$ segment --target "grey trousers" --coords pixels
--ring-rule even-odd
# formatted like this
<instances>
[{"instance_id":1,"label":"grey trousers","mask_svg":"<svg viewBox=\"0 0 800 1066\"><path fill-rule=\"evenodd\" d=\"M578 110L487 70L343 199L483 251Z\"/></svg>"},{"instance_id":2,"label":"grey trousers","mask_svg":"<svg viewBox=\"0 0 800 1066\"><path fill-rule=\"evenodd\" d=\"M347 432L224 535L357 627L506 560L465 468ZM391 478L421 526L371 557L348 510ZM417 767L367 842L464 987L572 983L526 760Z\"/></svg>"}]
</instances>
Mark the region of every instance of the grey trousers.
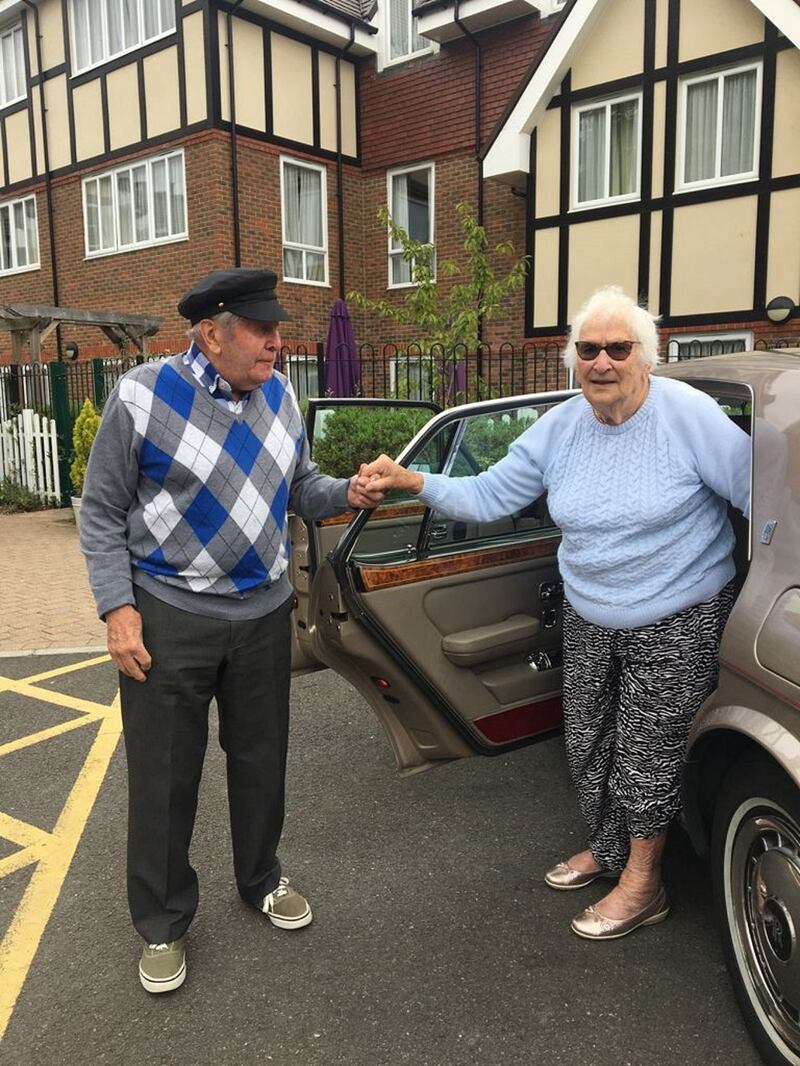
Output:
<instances>
[{"instance_id":1,"label":"grey trousers","mask_svg":"<svg viewBox=\"0 0 800 1066\"><path fill-rule=\"evenodd\" d=\"M291 600L260 619L230 622L181 611L136 588L137 607L143 618L144 642L154 661L144 684L119 674L129 788L128 857L128 899L134 926L147 943L171 942L186 933L198 903L198 878L188 859L207 741L209 704L216 697L219 715L219 740L226 754L228 792L235 876L241 898L256 906L279 884L280 868L276 853L283 826L291 656Z\"/></svg>"},{"instance_id":2,"label":"grey trousers","mask_svg":"<svg viewBox=\"0 0 800 1066\"><path fill-rule=\"evenodd\" d=\"M735 597L733 582L711 599L650 625L628 630L607 629L584 620L564 601L564 724L568 762L587 827L589 847L597 863L605 869L620 870L627 864L631 837L646 839L661 835L679 810L681 777L688 734L693 718L718 681L720 639Z\"/></svg>"}]
</instances>

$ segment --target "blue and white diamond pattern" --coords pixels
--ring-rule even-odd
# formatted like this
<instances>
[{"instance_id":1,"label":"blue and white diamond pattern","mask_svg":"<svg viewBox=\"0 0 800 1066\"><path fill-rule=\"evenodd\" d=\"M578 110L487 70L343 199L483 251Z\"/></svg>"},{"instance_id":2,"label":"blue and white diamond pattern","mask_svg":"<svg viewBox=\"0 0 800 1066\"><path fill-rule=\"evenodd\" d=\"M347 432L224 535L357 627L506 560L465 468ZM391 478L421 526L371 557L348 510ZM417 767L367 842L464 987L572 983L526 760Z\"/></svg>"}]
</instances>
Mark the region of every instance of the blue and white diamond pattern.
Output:
<instances>
[{"instance_id":1,"label":"blue and white diamond pattern","mask_svg":"<svg viewBox=\"0 0 800 1066\"><path fill-rule=\"evenodd\" d=\"M222 450L219 444L203 431L188 421L184 427L181 439L174 453L174 459L197 476L200 481L206 481L213 473Z\"/></svg>"},{"instance_id":2,"label":"blue and white diamond pattern","mask_svg":"<svg viewBox=\"0 0 800 1066\"><path fill-rule=\"evenodd\" d=\"M143 382L123 376L119 384L119 392L120 398L132 416L135 432L142 437L146 437L148 425L154 399L152 389Z\"/></svg>"},{"instance_id":3,"label":"blue and white diamond pattern","mask_svg":"<svg viewBox=\"0 0 800 1066\"><path fill-rule=\"evenodd\" d=\"M180 522L183 517L175 506L173 498L169 492L163 488L143 507L143 520L150 532L159 544L163 544Z\"/></svg>"},{"instance_id":4,"label":"blue and white diamond pattern","mask_svg":"<svg viewBox=\"0 0 800 1066\"><path fill-rule=\"evenodd\" d=\"M238 498L229 512L230 517L238 526L249 540L254 544L265 525L270 512L269 502L257 490L251 480L246 478L239 493Z\"/></svg>"}]
</instances>

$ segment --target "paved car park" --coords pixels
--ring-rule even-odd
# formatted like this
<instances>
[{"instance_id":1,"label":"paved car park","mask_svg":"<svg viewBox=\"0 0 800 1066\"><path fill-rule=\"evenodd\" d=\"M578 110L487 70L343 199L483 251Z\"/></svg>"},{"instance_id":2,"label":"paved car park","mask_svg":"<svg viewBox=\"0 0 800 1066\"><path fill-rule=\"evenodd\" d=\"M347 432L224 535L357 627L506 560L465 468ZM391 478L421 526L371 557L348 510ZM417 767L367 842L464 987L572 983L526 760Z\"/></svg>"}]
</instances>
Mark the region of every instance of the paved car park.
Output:
<instances>
[{"instance_id":1,"label":"paved car park","mask_svg":"<svg viewBox=\"0 0 800 1066\"><path fill-rule=\"evenodd\" d=\"M152 998L140 988L136 973L138 945L128 919L124 890L125 771L116 706L116 676L105 657L95 652L0 657L0 874L0 1024L7 1027L0 1052L2 1064L98 1063L229 1064L479 1064L577 1063L643 1066L759 1062L739 1019L718 945L706 872L678 831L671 840L666 867L674 908L670 921L617 942L597 945L572 936L567 921L594 891L554 894L540 881L543 868L579 843L579 820L558 737L494 759L474 759L402 779L395 774L388 745L364 702L331 671L301 677L294 683L287 822L282 855L287 872L311 897L316 920L306 931L282 932L239 903L233 886L222 757L212 727L193 853L201 884L201 906L190 934L187 983L174 994ZM50 577L38 562L36 583L43 595Z\"/></svg>"}]
</instances>

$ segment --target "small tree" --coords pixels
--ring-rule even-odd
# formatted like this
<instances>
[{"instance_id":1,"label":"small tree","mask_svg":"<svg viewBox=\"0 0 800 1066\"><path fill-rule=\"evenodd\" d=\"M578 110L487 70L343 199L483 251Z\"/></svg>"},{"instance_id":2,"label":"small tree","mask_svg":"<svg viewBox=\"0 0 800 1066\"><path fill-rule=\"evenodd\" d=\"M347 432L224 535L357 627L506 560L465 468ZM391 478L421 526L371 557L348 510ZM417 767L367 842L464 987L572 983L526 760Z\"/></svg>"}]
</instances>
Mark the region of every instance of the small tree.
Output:
<instances>
[{"instance_id":1,"label":"small tree","mask_svg":"<svg viewBox=\"0 0 800 1066\"><path fill-rule=\"evenodd\" d=\"M481 323L492 319L502 310L510 295L525 284L528 256L516 256L512 242L500 242L489 252L485 230L476 220L471 205L460 202L456 208L463 236L464 267L454 259L444 258L435 263L433 246L412 240L404 228L397 224L384 206L378 209L378 218L388 229L394 243L402 248L402 258L410 264L413 287L406 291L401 304L392 303L384 299L372 300L357 291L348 292L348 297L359 307L412 330L411 344L440 357L441 367L434 365L434 373L440 377L458 361L479 347ZM492 264L492 255L508 260L508 268L502 276L497 275ZM441 285L439 279L454 279L451 284Z\"/></svg>"},{"instance_id":2,"label":"small tree","mask_svg":"<svg viewBox=\"0 0 800 1066\"><path fill-rule=\"evenodd\" d=\"M77 497L81 495L88 461L92 445L100 423L100 416L96 408L90 399L86 398L80 412L75 421L72 434L73 452L70 473L73 495Z\"/></svg>"}]
</instances>

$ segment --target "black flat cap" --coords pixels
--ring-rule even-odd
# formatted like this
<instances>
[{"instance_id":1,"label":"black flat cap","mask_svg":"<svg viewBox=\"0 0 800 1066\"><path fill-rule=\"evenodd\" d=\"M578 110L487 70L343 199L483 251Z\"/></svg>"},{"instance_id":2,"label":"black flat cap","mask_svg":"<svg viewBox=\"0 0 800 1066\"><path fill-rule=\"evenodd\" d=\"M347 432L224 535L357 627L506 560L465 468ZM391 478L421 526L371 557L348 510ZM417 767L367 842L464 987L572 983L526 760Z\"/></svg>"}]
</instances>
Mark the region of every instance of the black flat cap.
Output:
<instances>
[{"instance_id":1,"label":"black flat cap","mask_svg":"<svg viewBox=\"0 0 800 1066\"><path fill-rule=\"evenodd\" d=\"M277 300L275 289L277 278L273 271L251 268L232 268L213 271L196 284L178 303L177 310L193 324L226 311L257 321L280 321L289 319L289 315Z\"/></svg>"}]
</instances>

